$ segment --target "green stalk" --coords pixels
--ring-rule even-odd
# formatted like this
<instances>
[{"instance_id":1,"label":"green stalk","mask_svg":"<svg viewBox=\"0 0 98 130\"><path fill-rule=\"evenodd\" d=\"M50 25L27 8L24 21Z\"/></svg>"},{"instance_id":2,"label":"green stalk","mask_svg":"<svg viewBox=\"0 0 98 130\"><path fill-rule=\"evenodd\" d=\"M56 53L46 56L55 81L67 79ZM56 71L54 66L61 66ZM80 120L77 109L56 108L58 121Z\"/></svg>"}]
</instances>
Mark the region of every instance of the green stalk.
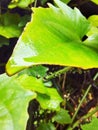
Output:
<instances>
[{"instance_id":1,"label":"green stalk","mask_svg":"<svg viewBox=\"0 0 98 130\"><path fill-rule=\"evenodd\" d=\"M78 106L76 111L75 112L72 119L72 123L70 124L72 124L77 115L78 112L82 104L86 97L92 86L93 85L89 85L89 86L86 91ZM93 79L94 80L96 80L98 76L98 74L97 72ZM76 126L76 125L75 124L75 126Z\"/></svg>"},{"instance_id":2,"label":"green stalk","mask_svg":"<svg viewBox=\"0 0 98 130\"><path fill-rule=\"evenodd\" d=\"M66 67L53 73L52 74L45 77L45 80L49 80L59 76L60 75L65 73L66 72L67 72L73 68L71 67Z\"/></svg>"},{"instance_id":3,"label":"green stalk","mask_svg":"<svg viewBox=\"0 0 98 130\"><path fill-rule=\"evenodd\" d=\"M94 110L86 115L85 115L79 119L79 120L74 123L73 128L73 129L80 124L81 121L85 120L90 117L97 112L98 112L98 105Z\"/></svg>"},{"instance_id":4,"label":"green stalk","mask_svg":"<svg viewBox=\"0 0 98 130\"><path fill-rule=\"evenodd\" d=\"M80 108L83 102L88 94L88 93L90 90L92 86L93 85L89 85L89 86L86 91L84 95L77 108L77 109L74 114L72 120L72 124L74 120L75 119Z\"/></svg>"},{"instance_id":5,"label":"green stalk","mask_svg":"<svg viewBox=\"0 0 98 130\"><path fill-rule=\"evenodd\" d=\"M37 5L37 0L35 0L34 5L35 8Z\"/></svg>"}]
</instances>

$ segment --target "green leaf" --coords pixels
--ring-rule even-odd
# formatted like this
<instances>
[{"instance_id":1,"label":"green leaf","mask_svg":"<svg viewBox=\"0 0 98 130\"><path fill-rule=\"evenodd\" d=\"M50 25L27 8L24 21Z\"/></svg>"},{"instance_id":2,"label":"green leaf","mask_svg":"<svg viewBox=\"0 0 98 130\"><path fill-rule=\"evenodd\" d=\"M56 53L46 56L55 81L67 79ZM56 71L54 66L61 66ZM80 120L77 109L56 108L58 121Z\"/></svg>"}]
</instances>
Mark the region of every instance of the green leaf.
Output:
<instances>
[{"instance_id":1,"label":"green leaf","mask_svg":"<svg viewBox=\"0 0 98 130\"><path fill-rule=\"evenodd\" d=\"M34 66L26 69L20 72L19 75L22 74L28 74L30 76L41 78L45 77L48 70L48 68L41 65L36 65L38 66Z\"/></svg>"},{"instance_id":2,"label":"green leaf","mask_svg":"<svg viewBox=\"0 0 98 130\"><path fill-rule=\"evenodd\" d=\"M19 27L23 27L27 24L26 23L30 21L31 17L30 15L25 15L21 17L21 20L18 25Z\"/></svg>"},{"instance_id":3,"label":"green leaf","mask_svg":"<svg viewBox=\"0 0 98 130\"><path fill-rule=\"evenodd\" d=\"M41 4L43 5L49 0L41 0Z\"/></svg>"},{"instance_id":4,"label":"green leaf","mask_svg":"<svg viewBox=\"0 0 98 130\"><path fill-rule=\"evenodd\" d=\"M70 2L72 0L60 0L65 3L66 3L66 4Z\"/></svg>"},{"instance_id":5,"label":"green leaf","mask_svg":"<svg viewBox=\"0 0 98 130\"><path fill-rule=\"evenodd\" d=\"M98 0L90 0L96 4L98 4Z\"/></svg>"},{"instance_id":6,"label":"green leaf","mask_svg":"<svg viewBox=\"0 0 98 130\"><path fill-rule=\"evenodd\" d=\"M40 126L36 129L39 130L56 130L55 126L51 123L44 123L40 124Z\"/></svg>"},{"instance_id":7,"label":"green leaf","mask_svg":"<svg viewBox=\"0 0 98 130\"><path fill-rule=\"evenodd\" d=\"M0 35L6 37L6 38L19 37L22 31L22 28L18 26L18 24L20 21L20 16L18 14L4 13L6 14L2 14L0 17Z\"/></svg>"},{"instance_id":8,"label":"green leaf","mask_svg":"<svg viewBox=\"0 0 98 130\"><path fill-rule=\"evenodd\" d=\"M91 23L91 28L87 34L88 38L84 41L84 44L93 49L97 52L98 52L98 27L97 29L98 25L98 15L93 15L88 18L88 19Z\"/></svg>"},{"instance_id":9,"label":"green leaf","mask_svg":"<svg viewBox=\"0 0 98 130\"><path fill-rule=\"evenodd\" d=\"M92 24L93 26L98 27L98 15L93 15L88 18L88 19Z\"/></svg>"},{"instance_id":10,"label":"green leaf","mask_svg":"<svg viewBox=\"0 0 98 130\"><path fill-rule=\"evenodd\" d=\"M19 76L18 80L21 85L26 89L27 89L37 92L44 94L46 93L46 88L41 80L34 77L30 76L26 74L22 74L24 75Z\"/></svg>"},{"instance_id":11,"label":"green leaf","mask_svg":"<svg viewBox=\"0 0 98 130\"><path fill-rule=\"evenodd\" d=\"M90 123L89 124L87 123L81 126L82 128L82 130L98 130L98 119L94 117L93 117Z\"/></svg>"},{"instance_id":12,"label":"green leaf","mask_svg":"<svg viewBox=\"0 0 98 130\"><path fill-rule=\"evenodd\" d=\"M29 5L30 4L34 2L34 0L12 0L8 7L12 9L13 8L17 7L24 8L28 7Z\"/></svg>"},{"instance_id":13,"label":"green leaf","mask_svg":"<svg viewBox=\"0 0 98 130\"><path fill-rule=\"evenodd\" d=\"M55 88L49 88L43 85L45 84L40 80L42 79L38 79L34 77L26 75L27 74L25 74L21 75L18 79L18 80L21 85L22 86L26 89L32 90L33 91L37 93L37 97L36 98L40 104L43 109L56 110L60 109L60 104L63 100L62 99Z\"/></svg>"},{"instance_id":14,"label":"green leaf","mask_svg":"<svg viewBox=\"0 0 98 130\"><path fill-rule=\"evenodd\" d=\"M91 26L91 27L88 33L87 32L87 36L90 36L90 38L92 34L93 35L98 34L98 15L93 15L89 17L88 20L89 22L90 20Z\"/></svg>"},{"instance_id":15,"label":"green leaf","mask_svg":"<svg viewBox=\"0 0 98 130\"><path fill-rule=\"evenodd\" d=\"M50 5L49 4L50 8L33 8L33 12L31 22L29 22L25 28L25 30L20 37L12 55L8 62L6 66L7 74L11 75L23 69L34 65L41 64L50 64L67 66L78 67L85 69L94 68L98 68L98 63L97 56L98 58L98 53L88 46L86 46L83 41L82 43L82 38L84 37L91 27L88 21L80 12L79 10L75 8L74 10L72 9L62 2L58 0L54 0L58 6L58 8L53 6L54 5Z\"/></svg>"},{"instance_id":16,"label":"green leaf","mask_svg":"<svg viewBox=\"0 0 98 130\"><path fill-rule=\"evenodd\" d=\"M87 35L89 39L89 35L91 37L93 35L97 35L98 33L98 28L97 27L91 26L91 28L87 34Z\"/></svg>"},{"instance_id":17,"label":"green leaf","mask_svg":"<svg viewBox=\"0 0 98 130\"><path fill-rule=\"evenodd\" d=\"M67 110L61 109L60 108L60 112L59 110L53 118L53 121L55 121L61 124L70 124L71 123L71 119L70 115L69 115Z\"/></svg>"},{"instance_id":18,"label":"green leaf","mask_svg":"<svg viewBox=\"0 0 98 130\"><path fill-rule=\"evenodd\" d=\"M87 38L84 43L86 45L92 49L94 49L94 51L98 52L98 33L94 32L96 33L92 35Z\"/></svg>"},{"instance_id":19,"label":"green leaf","mask_svg":"<svg viewBox=\"0 0 98 130\"><path fill-rule=\"evenodd\" d=\"M8 39L4 37L0 36L0 47L2 47L4 45L9 45L9 39Z\"/></svg>"},{"instance_id":20,"label":"green leaf","mask_svg":"<svg viewBox=\"0 0 98 130\"><path fill-rule=\"evenodd\" d=\"M3 130L24 130L26 129L26 125L28 117L27 112L28 104L31 99L35 98L36 95L32 92L28 90L26 90L19 85L19 82L17 82L16 77L17 76L13 77L9 77L5 74L1 75L0 76L0 129Z\"/></svg>"},{"instance_id":21,"label":"green leaf","mask_svg":"<svg viewBox=\"0 0 98 130\"><path fill-rule=\"evenodd\" d=\"M46 93L44 94L38 93L37 95L37 99L43 109L56 110L57 112L60 108L60 104L63 100L60 96L55 88L50 88L46 87Z\"/></svg>"}]
</instances>

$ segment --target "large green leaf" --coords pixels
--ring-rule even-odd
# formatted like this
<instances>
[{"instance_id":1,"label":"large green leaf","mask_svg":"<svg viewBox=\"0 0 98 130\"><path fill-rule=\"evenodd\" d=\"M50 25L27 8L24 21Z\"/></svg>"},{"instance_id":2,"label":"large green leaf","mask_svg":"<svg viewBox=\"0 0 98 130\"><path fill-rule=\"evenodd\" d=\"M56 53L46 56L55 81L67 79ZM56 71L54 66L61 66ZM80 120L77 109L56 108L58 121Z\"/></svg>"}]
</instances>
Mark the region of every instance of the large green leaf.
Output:
<instances>
[{"instance_id":1,"label":"large green leaf","mask_svg":"<svg viewBox=\"0 0 98 130\"><path fill-rule=\"evenodd\" d=\"M27 119L28 119L27 110L29 101L36 96L33 92L26 90L20 86L16 79L16 75L15 77L9 77L5 75L7 74L2 74L4 75L0 75L0 130L24 130L26 129Z\"/></svg>"},{"instance_id":2,"label":"large green leaf","mask_svg":"<svg viewBox=\"0 0 98 130\"><path fill-rule=\"evenodd\" d=\"M18 26L18 25L20 21L20 16L17 14L13 14L8 12L6 13L1 15L0 18L0 35L6 37L6 38L19 37L22 31L22 28Z\"/></svg>"},{"instance_id":3,"label":"large green leaf","mask_svg":"<svg viewBox=\"0 0 98 130\"><path fill-rule=\"evenodd\" d=\"M9 8L13 8L17 7L24 8L29 7L27 6L33 2L35 1L33 0L12 0L10 4L9 3Z\"/></svg>"},{"instance_id":4,"label":"large green leaf","mask_svg":"<svg viewBox=\"0 0 98 130\"><path fill-rule=\"evenodd\" d=\"M98 59L98 54L95 50L90 47L85 45L82 41L83 35L84 37L90 28L90 25L88 21L80 12L79 10L75 8L74 10L72 9L62 2L58 0L55 0L56 3L58 7L54 7L54 6L50 4L50 8L33 8L33 12L31 22L29 22L25 28L25 30L19 39L17 44L11 57L7 64L6 69L8 74L10 75L15 73L27 67L38 64L50 64L67 66L71 66L80 67L84 69L93 68L97 68L98 66L98 62L97 57Z\"/></svg>"},{"instance_id":5,"label":"large green leaf","mask_svg":"<svg viewBox=\"0 0 98 130\"><path fill-rule=\"evenodd\" d=\"M58 93L56 89L54 88L49 88L45 86L41 79L38 79L34 77L30 76L26 74L21 75L18 79L18 80L21 85L22 86L27 89L31 90L37 93L37 97L36 98L40 104L43 109L56 110L60 109L60 104L63 100L59 94Z\"/></svg>"}]
</instances>

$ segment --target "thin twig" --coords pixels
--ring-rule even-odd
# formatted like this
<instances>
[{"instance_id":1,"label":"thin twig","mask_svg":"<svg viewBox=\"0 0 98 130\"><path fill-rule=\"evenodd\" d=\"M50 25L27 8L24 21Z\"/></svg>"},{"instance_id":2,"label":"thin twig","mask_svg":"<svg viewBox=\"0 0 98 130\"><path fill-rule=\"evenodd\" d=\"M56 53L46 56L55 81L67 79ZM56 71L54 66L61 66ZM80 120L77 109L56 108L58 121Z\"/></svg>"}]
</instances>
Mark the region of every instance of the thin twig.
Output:
<instances>
[{"instance_id":1,"label":"thin twig","mask_svg":"<svg viewBox=\"0 0 98 130\"><path fill-rule=\"evenodd\" d=\"M89 86L86 91L84 95L77 108L77 109L74 114L72 120L72 124L74 120L75 119L78 112L82 104L86 97L92 86L93 85L89 85Z\"/></svg>"},{"instance_id":2,"label":"thin twig","mask_svg":"<svg viewBox=\"0 0 98 130\"><path fill-rule=\"evenodd\" d=\"M37 0L35 0L34 5L35 8L37 5Z\"/></svg>"},{"instance_id":3,"label":"thin twig","mask_svg":"<svg viewBox=\"0 0 98 130\"><path fill-rule=\"evenodd\" d=\"M76 111L73 116L72 120L72 124L74 120L75 119L78 112L82 104L86 97L92 86L93 85L89 85L89 86L86 91L78 106ZM98 72L94 77L93 80L96 80L98 76Z\"/></svg>"},{"instance_id":4,"label":"thin twig","mask_svg":"<svg viewBox=\"0 0 98 130\"><path fill-rule=\"evenodd\" d=\"M76 117L77 114L83 102L89 91L91 87L91 86L90 84L84 95L79 105L78 106L78 107L72 119L72 123L71 124L68 128L67 130L72 130L77 126L81 123L80 122L90 117L95 113L98 111L98 107L96 107L94 111L91 112L86 115L85 115L82 117L77 121L73 124L73 127L72 124L73 122ZM93 79L94 80L96 80L98 76L98 74L97 72Z\"/></svg>"},{"instance_id":5,"label":"thin twig","mask_svg":"<svg viewBox=\"0 0 98 130\"><path fill-rule=\"evenodd\" d=\"M85 120L90 117L98 111L98 105L94 110L86 115L85 115L79 119L79 120L74 123L73 128L73 129L80 124L81 121Z\"/></svg>"},{"instance_id":6,"label":"thin twig","mask_svg":"<svg viewBox=\"0 0 98 130\"><path fill-rule=\"evenodd\" d=\"M52 74L45 77L45 80L49 80L59 76L60 75L65 73L72 69L72 67L66 67L64 68L59 70L53 73Z\"/></svg>"}]
</instances>

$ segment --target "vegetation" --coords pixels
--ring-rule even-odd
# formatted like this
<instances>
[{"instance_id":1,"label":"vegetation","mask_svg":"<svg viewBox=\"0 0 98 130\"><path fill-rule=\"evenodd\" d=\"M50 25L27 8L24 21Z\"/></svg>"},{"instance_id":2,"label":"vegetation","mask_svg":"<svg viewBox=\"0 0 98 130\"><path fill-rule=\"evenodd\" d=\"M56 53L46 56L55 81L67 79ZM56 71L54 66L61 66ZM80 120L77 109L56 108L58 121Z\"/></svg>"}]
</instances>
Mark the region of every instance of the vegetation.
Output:
<instances>
[{"instance_id":1,"label":"vegetation","mask_svg":"<svg viewBox=\"0 0 98 130\"><path fill-rule=\"evenodd\" d=\"M93 130L91 129L97 130L98 121L97 117L98 105L98 64L97 56L98 58L98 9L97 0L81 0L79 1L67 0L5 0L5 1L1 0L0 7L0 57L1 59L0 64L1 68L0 70L2 74L0 76L0 129L3 130ZM92 5L94 9L94 13L90 12L85 12L85 6L89 9L88 5Z\"/></svg>"}]
</instances>

